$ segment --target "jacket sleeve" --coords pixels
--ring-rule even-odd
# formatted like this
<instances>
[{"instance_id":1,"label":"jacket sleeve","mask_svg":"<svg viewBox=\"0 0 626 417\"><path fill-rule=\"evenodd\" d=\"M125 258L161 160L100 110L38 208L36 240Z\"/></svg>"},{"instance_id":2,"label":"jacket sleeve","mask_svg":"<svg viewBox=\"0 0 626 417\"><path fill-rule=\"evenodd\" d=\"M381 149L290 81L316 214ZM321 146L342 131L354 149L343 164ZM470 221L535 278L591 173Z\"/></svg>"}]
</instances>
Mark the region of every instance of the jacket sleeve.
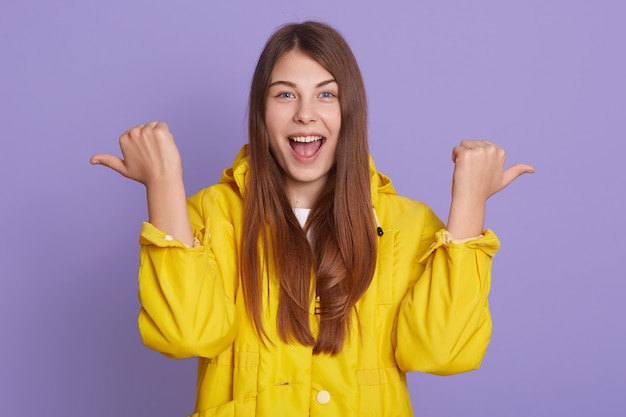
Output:
<instances>
[{"instance_id":1,"label":"jacket sleeve","mask_svg":"<svg viewBox=\"0 0 626 417\"><path fill-rule=\"evenodd\" d=\"M434 241L423 253L417 264L423 272L402 301L397 318L396 351L396 361L402 371L419 371L442 375L448 375L477 369L481 363L491 336L492 323L488 305L488 295L490 287L492 257L499 248L499 242L494 233L488 230L479 238L463 243L450 242L444 238L444 229L433 234L426 228L421 240L425 246Z\"/></svg>"},{"instance_id":2,"label":"jacket sleeve","mask_svg":"<svg viewBox=\"0 0 626 417\"><path fill-rule=\"evenodd\" d=\"M218 264L209 245L208 219L202 219L200 197L193 196L189 201L189 211L194 237L201 243L190 248L166 235L150 223L143 223L140 239L139 298L141 305L138 321L140 334L145 345L170 357L183 358L196 356L205 357L214 357L225 349L232 343L235 333L235 309L232 297L227 297Z\"/></svg>"}]
</instances>

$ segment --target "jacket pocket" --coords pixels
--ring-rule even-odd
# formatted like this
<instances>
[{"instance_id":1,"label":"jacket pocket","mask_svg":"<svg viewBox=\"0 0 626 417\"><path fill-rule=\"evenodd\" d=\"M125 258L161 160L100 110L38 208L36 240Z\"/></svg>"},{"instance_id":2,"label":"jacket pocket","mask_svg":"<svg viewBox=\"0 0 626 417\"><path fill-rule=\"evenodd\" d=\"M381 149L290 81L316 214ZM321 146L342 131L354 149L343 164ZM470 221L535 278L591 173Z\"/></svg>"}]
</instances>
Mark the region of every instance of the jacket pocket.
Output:
<instances>
[{"instance_id":1,"label":"jacket pocket","mask_svg":"<svg viewBox=\"0 0 626 417\"><path fill-rule=\"evenodd\" d=\"M406 375L395 367L388 368L357 370L360 397L359 412L359 417L404 417L412 415L412 411L410 399L406 382Z\"/></svg>"},{"instance_id":2,"label":"jacket pocket","mask_svg":"<svg viewBox=\"0 0 626 417\"><path fill-rule=\"evenodd\" d=\"M259 352L237 351L225 351L213 359L202 359L199 368L199 374L196 407L208 416L223 416L234 405L236 415L240 415L239 408L245 406L250 402L255 403L257 394L257 379L259 359ZM206 417L203 413L198 417Z\"/></svg>"}]
</instances>

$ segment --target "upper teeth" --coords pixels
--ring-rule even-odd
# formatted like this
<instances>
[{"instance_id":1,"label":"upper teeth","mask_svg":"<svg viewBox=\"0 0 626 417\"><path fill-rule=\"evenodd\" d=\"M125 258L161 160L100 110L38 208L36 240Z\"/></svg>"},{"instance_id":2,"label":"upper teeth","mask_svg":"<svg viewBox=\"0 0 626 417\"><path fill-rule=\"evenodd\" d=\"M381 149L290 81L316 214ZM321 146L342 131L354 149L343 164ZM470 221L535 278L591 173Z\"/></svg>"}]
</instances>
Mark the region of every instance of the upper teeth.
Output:
<instances>
[{"instance_id":1,"label":"upper teeth","mask_svg":"<svg viewBox=\"0 0 626 417\"><path fill-rule=\"evenodd\" d=\"M304 136L302 137L290 137L289 139L294 141L297 142L304 142L306 143L322 139L322 136Z\"/></svg>"}]
</instances>

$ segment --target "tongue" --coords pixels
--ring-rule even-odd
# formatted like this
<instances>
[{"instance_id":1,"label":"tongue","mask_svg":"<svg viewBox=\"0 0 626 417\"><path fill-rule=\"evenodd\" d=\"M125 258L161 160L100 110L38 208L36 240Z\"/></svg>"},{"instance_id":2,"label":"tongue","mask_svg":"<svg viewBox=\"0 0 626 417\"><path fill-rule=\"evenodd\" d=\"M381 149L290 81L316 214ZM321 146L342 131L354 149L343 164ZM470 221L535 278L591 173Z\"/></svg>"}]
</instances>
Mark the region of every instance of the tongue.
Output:
<instances>
[{"instance_id":1,"label":"tongue","mask_svg":"<svg viewBox=\"0 0 626 417\"><path fill-rule=\"evenodd\" d=\"M308 143L300 142L290 141L291 146L294 151L299 155L306 158L312 156L320 149L322 142L321 140L315 140L317 141L307 142Z\"/></svg>"}]
</instances>

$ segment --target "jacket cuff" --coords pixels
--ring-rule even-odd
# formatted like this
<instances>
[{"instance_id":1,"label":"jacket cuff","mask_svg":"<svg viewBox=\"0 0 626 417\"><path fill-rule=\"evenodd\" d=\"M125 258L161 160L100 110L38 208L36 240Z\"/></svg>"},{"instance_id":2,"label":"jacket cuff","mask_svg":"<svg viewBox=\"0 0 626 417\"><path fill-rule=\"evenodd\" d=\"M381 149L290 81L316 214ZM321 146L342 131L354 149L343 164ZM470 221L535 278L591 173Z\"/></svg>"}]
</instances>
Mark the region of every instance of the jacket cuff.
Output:
<instances>
[{"instance_id":1,"label":"jacket cuff","mask_svg":"<svg viewBox=\"0 0 626 417\"><path fill-rule=\"evenodd\" d=\"M143 222L140 234L139 243L144 246L153 245L153 246L162 247L190 248L187 245L167 234L148 222ZM194 236L194 248L200 248L202 245L197 237Z\"/></svg>"},{"instance_id":2,"label":"jacket cuff","mask_svg":"<svg viewBox=\"0 0 626 417\"><path fill-rule=\"evenodd\" d=\"M445 229L442 233L442 238L443 244L463 244L480 238L484 236L483 234L473 237L471 237L463 239L454 239L452 235L446 230Z\"/></svg>"},{"instance_id":3,"label":"jacket cuff","mask_svg":"<svg viewBox=\"0 0 626 417\"><path fill-rule=\"evenodd\" d=\"M419 262L423 262L436 250L441 247L464 247L470 249L475 249L483 251L490 256L494 256L497 251L500 247L500 242L495 233L489 229L483 232L483 234L477 237L459 240L455 240L444 228L435 234L435 240L420 259Z\"/></svg>"}]
</instances>

